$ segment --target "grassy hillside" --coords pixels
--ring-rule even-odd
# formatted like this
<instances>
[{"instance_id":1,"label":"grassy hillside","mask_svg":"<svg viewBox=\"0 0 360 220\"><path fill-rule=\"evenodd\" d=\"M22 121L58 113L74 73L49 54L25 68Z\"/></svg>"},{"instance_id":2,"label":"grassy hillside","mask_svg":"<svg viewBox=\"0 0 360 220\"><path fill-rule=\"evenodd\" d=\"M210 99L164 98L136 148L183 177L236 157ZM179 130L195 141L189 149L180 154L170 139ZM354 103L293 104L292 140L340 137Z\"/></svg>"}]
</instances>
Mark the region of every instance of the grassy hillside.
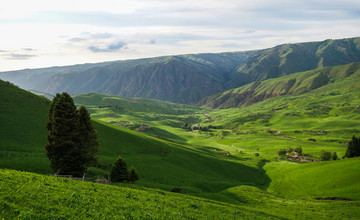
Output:
<instances>
[{"instance_id":1,"label":"grassy hillside","mask_svg":"<svg viewBox=\"0 0 360 220\"><path fill-rule=\"evenodd\" d=\"M302 94L332 83L339 83L343 80L347 80L348 76L352 80L358 81L360 70L360 63L353 63L334 67L326 67L304 72L296 73L278 78L255 82L235 89L232 89L223 93L211 96L204 99L199 104L206 107L217 108L224 108L239 107L244 105L248 105L265 100L265 99L278 96Z\"/></svg>"},{"instance_id":2,"label":"grassy hillside","mask_svg":"<svg viewBox=\"0 0 360 220\"><path fill-rule=\"evenodd\" d=\"M75 96L75 102L87 106L92 115L94 124L99 133L100 148L98 166L89 168L87 178L106 176L112 164L120 154L129 166L134 165L140 174L140 180L135 184L121 184L115 183L111 186L65 180L33 174L7 170L0 170L1 189L8 189L0 192L0 208L5 218L30 218L36 216L74 218L79 217L100 218L105 215L117 218L160 218L173 219L182 218L263 219L267 218L292 219L360 219L359 202L360 195L357 171L359 159L351 159L303 164L286 161L278 161L277 152L281 148L302 146L303 152L316 159L322 149L337 153L341 158L346 149L345 144L354 134L358 136L360 125L358 101L360 97L360 88L356 79L357 73L343 79L340 71L331 71L334 75L334 82L302 94L278 96L242 108L222 109L206 109L152 100L123 98L92 93ZM1 109L1 123L7 125L7 136L1 134L1 147L0 168L18 169L45 174L51 173L44 149L46 131L44 126L47 116L48 100L22 90L8 83L2 82L0 101L4 103ZM357 201L317 201L317 197L339 197L353 199ZM191 130L182 128L185 123L201 127L213 126L205 130ZM26 135L14 139L20 128L32 134L30 143ZM156 190L169 191L175 187L181 187L183 196ZM152 128L141 132L133 131L141 126ZM13 124L20 121L23 128ZM31 201L47 201L40 204Z\"/></svg>"},{"instance_id":3,"label":"grassy hillside","mask_svg":"<svg viewBox=\"0 0 360 220\"><path fill-rule=\"evenodd\" d=\"M22 170L45 173L50 171L48 161L45 154L44 148L46 141L46 130L45 125L47 118L47 112L49 101L46 99L20 89L8 82L0 81L0 137L0 167L5 168L12 168Z\"/></svg>"},{"instance_id":4,"label":"grassy hillside","mask_svg":"<svg viewBox=\"0 0 360 220\"><path fill-rule=\"evenodd\" d=\"M341 157L346 149L345 144L351 139L352 135L359 136L360 130L360 118L358 106L358 102L360 95L360 91L357 78L350 78L322 87L301 95L281 96L270 98L247 107L232 109L216 110L210 113L210 120L204 126L210 124L227 128L226 136L221 140L215 140L225 144L235 152L236 150L248 151L254 153L258 153L265 158L271 160L277 156L277 151L282 148L302 146L304 152L310 154L316 158L319 154L320 150L325 149L332 152L337 152ZM216 136L220 131L214 130L212 135Z\"/></svg>"},{"instance_id":5,"label":"grassy hillside","mask_svg":"<svg viewBox=\"0 0 360 220\"><path fill-rule=\"evenodd\" d=\"M115 161L117 155L121 155L129 165L135 165L141 176L140 184L145 186L159 188L169 190L175 186L180 187L186 192L192 193L201 192L218 192L228 187L245 184L248 185L254 185L265 188L269 180L266 176L263 170L256 167L241 163L231 158L225 158L218 153L206 148L169 142L147 136L138 132L133 132L115 125L110 125L103 123L96 123L96 129L99 131L101 144L99 156L100 160L100 167L111 168L105 166Z\"/></svg>"},{"instance_id":6,"label":"grassy hillside","mask_svg":"<svg viewBox=\"0 0 360 220\"><path fill-rule=\"evenodd\" d=\"M252 56L240 65L233 76L233 80L229 82L230 87L234 88L255 81L263 80L271 78L275 78L294 73L329 66L336 66L360 61L360 38L348 38L350 39L328 40L320 42L313 42L293 44L286 44L259 51Z\"/></svg>"},{"instance_id":7,"label":"grassy hillside","mask_svg":"<svg viewBox=\"0 0 360 220\"><path fill-rule=\"evenodd\" d=\"M360 158L351 158L353 159L348 159L329 162L324 162L301 164L282 161L283 162L273 162L266 165L265 169L272 180L268 190L269 191L288 198L314 198L337 197L348 198L356 200L360 200L360 175L357 173L360 166Z\"/></svg>"},{"instance_id":8,"label":"grassy hillside","mask_svg":"<svg viewBox=\"0 0 360 220\"><path fill-rule=\"evenodd\" d=\"M183 195L150 190L140 190L85 182L51 177L34 174L8 170L0 170L0 187L7 190L0 191L0 197L1 217L6 219L10 218L31 219L35 218L48 219L72 219L76 218L103 219L194 219L204 218L221 219L246 218L249 219L267 218L272 216L258 211L249 210L239 207L201 199Z\"/></svg>"},{"instance_id":9,"label":"grassy hillside","mask_svg":"<svg viewBox=\"0 0 360 220\"><path fill-rule=\"evenodd\" d=\"M29 219L36 218L48 219L53 218L91 218L140 219L144 218L149 219L305 219L352 219L360 217L360 211L354 207L359 206L359 202L338 202L297 200L280 198L253 187L245 186L228 189L225 193L242 202L237 205L232 205L179 194L147 189L132 189L125 186L121 187L78 181L8 170L0 170L0 187L7 190L0 191L0 198L1 216L6 219L11 218ZM43 201L38 203L33 201Z\"/></svg>"},{"instance_id":10,"label":"grassy hillside","mask_svg":"<svg viewBox=\"0 0 360 220\"><path fill-rule=\"evenodd\" d=\"M229 187L241 184L254 185L265 188L268 183L268 179L261 168L256 167L256 164L243 164L231 158L225 158L213 150L200 146L194 146L180 142L168 141L156 138L109 123L94 120L95 126L99 133L100 144L99 163L97 167L90 168L88 177L106 176L110 169L111 165L120 154L129 165L135 165L141 176L139 184L144 186L169 190L176 186L182 188L184 192L192 193L205 192L217 192ZM4 90L2 94L9 94L8 104L2 108L2 120L7 127L8 135L1 138L3 144L1 148L2 152L2 158L0 158L0 164L2 168L8 168L31 171L46 174L51 173L48 160L44 149L46 138L45 124L47 115L48 101L9 84L9 86L0 87ZM29 132L34 136L33 140L27 141L32 138L25 135L17 139L18 129L24 129L24 133ZM130 104L128 110L133 113L142 108L137 105ZM30 106L36 106L33 111L27 107L23 108L16 106L20 103L24 103ZM160 105L155 111L162 112L167 108ZM139 105L153 104L157 101L145 101ZM23 122L23 127L18 128L17 120ZM11 113L10 105L17 110ZM99 95L90 95L94 99ZM175 104L166 104L175 108ZM188 108L192 111L197 108Z\"/></svg>"}]
</instances>

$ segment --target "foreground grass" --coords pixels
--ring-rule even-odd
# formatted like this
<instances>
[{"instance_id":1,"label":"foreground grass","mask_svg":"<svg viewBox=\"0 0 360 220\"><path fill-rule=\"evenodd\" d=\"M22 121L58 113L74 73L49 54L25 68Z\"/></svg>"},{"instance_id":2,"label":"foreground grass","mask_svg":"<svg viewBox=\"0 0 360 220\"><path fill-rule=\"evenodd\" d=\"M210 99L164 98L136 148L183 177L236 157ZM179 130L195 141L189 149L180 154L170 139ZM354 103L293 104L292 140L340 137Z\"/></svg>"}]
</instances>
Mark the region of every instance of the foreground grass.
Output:
<instances>
[{"instance_id":1,"label":"foreground grass","mask_svg":"<svg viewBox=\"0 0 360 220\"><path fill-rule=\"evenodd\" d=\"M185 195L147 189L138 189L100 184L71 180L12 170L0 169L0 216L5 219L11 219L15 218L22 219L356 219L360 217L360 202L322 201L291 199L286 199L251 186L241 186L228 189L214 196L225 196L232 199L231 203L235 203L238 205L232 205L211 200L197 198Z\"/></svg>"},{"instance_id":2,"label":"foreground grass","mask_svg":"<svg viewBox=\"0 0 360 220\"><path fill-rule=\"evenodd\" d=\"M274 218L274 216L257 211L248 210L240 207L178 194L149 190L140 190L86 182L64 179L29 173L9 170L0 170L0 216L4 218L39 219L72 219L77 218L100 219L238 219L243 218L247 219Z\"/></svg>"}]
</instances>

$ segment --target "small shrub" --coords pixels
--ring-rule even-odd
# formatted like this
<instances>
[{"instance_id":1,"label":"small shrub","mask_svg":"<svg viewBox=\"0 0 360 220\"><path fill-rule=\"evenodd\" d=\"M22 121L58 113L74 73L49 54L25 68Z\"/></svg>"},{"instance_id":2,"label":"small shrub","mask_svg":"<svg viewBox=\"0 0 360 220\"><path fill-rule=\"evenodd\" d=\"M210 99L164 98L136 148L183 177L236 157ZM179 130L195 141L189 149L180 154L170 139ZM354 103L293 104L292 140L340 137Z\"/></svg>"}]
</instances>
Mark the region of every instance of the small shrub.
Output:
<instances>
[{"instance_id":1,"label":"small shrub","mask_svg":"<svg viewBox=\"0 0 360 220\"><path fill-rule=\"evenodd\" d=\"M331 152L323 150L321 150L320 153L320 160L323 161L328 161L330 160L332 156Z\"/></svg>"},{"instance_id":2,"label":"small shrub","mask_svg":"<svg viewBox=\"0 0 360 220\"><path fill-rule=\"evenodd\" d=\"M181 193L181 188L179 187L175 187L171 189L171 192L177 193Z\"/></svg>"},{"instance_id":3,"label":"small shrub","mask_svg":"<svg viewBox=\"0 0 360 220\"><path fill-rule=\"evenodd\" d=\"M338 160L338 157L337 152L333 152L331 159L334 160Z\"/></svg>"},{"instance_id":4,"label":"small shrub","mask_svg":"<svg viewBox=\"0 0 360 220\"><path fill-rule=\"evenodd\" d=\"M284 157L286 155L287 151L284 147L283 149L281 149L277 152L280 157Z\"/></svg>"},{"instance_id":5,"label":"small shrub","mask_svg":"<svg viewBox=\"0 0 360 220\"><path fill-rule=\"evenodd\" d=\"M286 150L287 153L290 153L294 151L294 148L291 148L289 146Z\"/></svg>"},{"instance_id":6,"label":"small shrub","mask_svg":"<svg viewBox=\"0 0 360 220\"><path fill-rule=\"evenodd\" d=\"M300 145L299 147L297 147L293 150L300 155L302 154L302 148Z\"/></svg>"},{"instance_id":7,"label":"small shrub","mask_svg":"<svg viewBox=\"0 0 360 220\"><path fill-rule=\"evenodd\" d=\"M260 154L259 153L255 153L255 155L257 158Z\"/></svg>"},{"instance_id":8,"label":"small shrub","mask_svg":"<svg viewBox=\"0 0 360 220\"><path fill-rule=\"evenodd\" d=\"M138 179L139 181L139 175L135 167L133 166L132 165L129 173L129 181L133 183L137 181Z\"/></svg>"}]
</instances>

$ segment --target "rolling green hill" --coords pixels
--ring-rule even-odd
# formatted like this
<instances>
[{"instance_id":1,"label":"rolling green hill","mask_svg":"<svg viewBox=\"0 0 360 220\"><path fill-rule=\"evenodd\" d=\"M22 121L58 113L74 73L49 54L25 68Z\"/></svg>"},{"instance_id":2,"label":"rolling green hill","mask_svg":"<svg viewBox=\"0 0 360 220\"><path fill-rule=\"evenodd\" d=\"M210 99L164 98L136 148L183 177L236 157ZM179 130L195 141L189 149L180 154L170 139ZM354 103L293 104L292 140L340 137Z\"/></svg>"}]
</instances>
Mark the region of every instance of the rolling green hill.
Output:
<instances>
[{"instance_id":1,"label":"rolling green hill","mask_svg":"<svg viewBox=\"0 0 360 220\"><path fill-rule=\"evenodd\" d=\"M124 98L93 93L74 96L76 104L85 104L92 114L93 122L99 134L100 148L98 166L90 167L86 177L91 178L107 176L110 166L120 154L130 166L135 164L141 179L135 184L124 184L114 183L110 186L55 178L46 176L3 169L7 168L46 174L51 173L44 148L46 131L45 126L49 101L2 81L0 85L1 124L5 125L0 135L0 190L0 203L4 218L32 218L36 216L72 218L87 216L91 218L100 218L105 215L117 218L186 218L257 219L355 219L360 218L359 203L360 193L356 169L360 166L357 158L326 162L300 163L285 161L278 161L277 152L281 148L302 146L304 153L317 160L321 149L337 153L341 158L346 150L345 144L352 136L360 133L360 119L358 103L360 93L356 64L327 69L328 75L333 82L304 93L272 97L248 106L226 109L208 109L139 98ZM151 127L151 130L140 132L131 130L123 124L135 126L141 124ZM182 128L184 123L204 127L213 125L206 130L191 130ZM356 201L319 201L317 198L336 197L352 199ZM173 187L180 187L184 195L165 192L160 190L170 191ZM39 200L47 202L39 204Z\"/></svg>"},{"instance_id":2,"label":"rolling green hill","mask_svg":"<svg viewBox=\"0 0 360 220\"><path fill-rule=\"evenodd\" d=\"M268 98L287 95L297 95L312 91L312 90L334 83L342 83L339 81L347 80L350 76L351 80L358 81L360 70L360 63L353 63L334 67L326 67L299 73L295 73L290 75L268 80L254 82L247 85L205 98L198 104L206 107L217 108L226 108L237 107L251 104L262 101Z\"/></svg>"},{"instance_id":3,"label":"rolling green hill","mask_svg":"<svg viewBox=\"0 0 360 220\"><path fill-rule=\"evenodd\" d=\"M129 165L135 165L141 176L140 185L169 190L176 186L182 188L184 192L194 193L199 192L217 192L232 186L248 184L264 187L268 184L268 179L261 168L256 167L256 162L252 165L239 163L235 160L224 158L218 153L200 146L172 142L156 138L109 123L94 120L95 127L98 131L100 143L99 162L97 167L90 168L88 176L106 176L112 164L120 154ZM1 148L2 158L0 158L0 167L37 172L45 174L51 173L44 148L46 139L45 123L47 119L48 100L34 95L4 82L2 95L9 94L7 105L2 105L2 124L9 125L5 129L8 135L1 136L2 143ZM18 103L28 104L29 107L21 108ZM15 108L17 113L12 115L10 106ZM24 129L21 137L17 138L20 129ZM23 127L18 127L17 121L21 121ZM35 137L28 136L27 132ZM32 111L31 107L37 109ZM17 145L12 143L18 141Z\"/></svg>"}]
</instances>

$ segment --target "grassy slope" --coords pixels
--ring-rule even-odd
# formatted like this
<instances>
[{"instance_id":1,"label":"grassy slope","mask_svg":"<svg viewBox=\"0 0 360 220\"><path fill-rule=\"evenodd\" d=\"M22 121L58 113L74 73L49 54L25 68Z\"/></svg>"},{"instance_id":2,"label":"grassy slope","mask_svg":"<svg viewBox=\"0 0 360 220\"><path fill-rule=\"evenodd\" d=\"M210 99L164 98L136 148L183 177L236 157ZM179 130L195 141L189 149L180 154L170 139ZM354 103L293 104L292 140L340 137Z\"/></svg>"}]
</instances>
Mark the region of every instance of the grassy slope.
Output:
<instances>
[{"instance_id":1,"label":"grassy slope","mask_svg":"<svg viewBox=\"0 0 360 220\"><path fill-rule=\"evenodd\" d=\"M221 193L238 201L239 205L232 205L184 195L146 189L133 189L126 187L119 187L58 178L29 173L1 169L0 175L0 197L1 217L6 218L17 218L26 219L39 218L43 219L76 218L107 219L111 218L122 219L242 219L341 219L360 218L360 211L353 207L360 206L359 202L341 202L298 200L281 198L250 186L242 186L229 189ZM43 201L38 203L33 201Z\"/></svg>"},{"instance_id":2,"label":"grassy slope","mask_svg":"<svg viewBox=\"0 0 360 220\"><path fill-rule=\"evenodd\" d=\"M47 110L49 102L47 99L39 97L0 80L0 136L0 167L5 168L13 168L17 169L43 173L50 172L49 163L46 157L44 149L46 141L45 135L46 133L45 125L47 118Z\"/></svg>"},{"instance_id":3,"label":"grassy slope","mask_svg":"<svg viewBox=\"0 0 360 220\"><path fill-rule=\"evenodd\" d=\"M360 165L360 158L352 158L343 160L327 162L309 163L303 164L281 161L283 162L273 162L266 165L265 168L272 181L268 190L271 192L277 193L282 196L290 198L310 198L339 197L360 200L360 176L358 172Z\"/></svg>"},{"instance_id":4,"label":"grassy slope","mask_svg":"<svg viewBox=\"0 0 360 220\"><path fill-rule=\"evenodd\" d=\"M229 159L225 159L218 154L210 150L187 145L181 145L153 138L146 135L116 126L98 122L96 128L100 134L100 140L101 146L99 156L101 164L108 164L113 162L118 155L122 155L128 164L132 164L136 166L141 176L140 184L146 186L155 187L169 190L175 186L182 187L185 192L217 192L229 187L238 185L247 184L261 186L265 187L269 180L261 169L242 164L235 160Z\"/></svg>"},{"instance_id":5,"label":"grassy slope","mask_svg":"<svg viewBox=\"0 0 360 220\"><path fill-rule=\"evenodd\" d=\"M341 81L350 76L353 79L357 79L360 73L360 63L353 63L334 67L328 67L297 73L273 79L266 80L258 82L254 82L241 87L229 90L223 93L208 97L200 102L201 105L214 108L227 108L248 105L259 102L272 97L287 95L297 95L311 91L317 88Z\"/></svg>"},{"instance_id":6,"label":"grassy slope","mask_svg":"<svg viewBox=\"0 0 360 220\"><path fill-rule=\"evenodd\" d=\"M203 218L222 219L244 218L248 219L265 218L272 216L258 211L252 211L240 207L183 195L150 190L140 190L85 182L51 177L34 174L8 170L0 170L0 214L2 218L39 219L72 219L76 218L101 219L195 219Z\"/></svg>"},{"instance_id":7,"label":"grassy slope","mask_svg":"<svg viewBox=\"0 0 360 220\"><path fill-rule=\"evenodd\" d=\"M156 114L142 111L142 102L136 107L116 109L115 104L111 102L112 107L104 108L91 108L96 118L95 125L100 134L100 167L90 169L89 176L107 172L110 165L120 153L130 165L134 164L140 172L141 178L138 187L148 187L169 190L175 186L180 186L185 193L239 205L255 212L263 212L279 217L288 218L315 217L322 218L359 217L360 213L353 208L359 205L357 201L348 203L325 201L299 200L299 197L306 198L335 196L326 186L317 194L310 190L305 193L295 191L294 196L288 191L291 182L284 181L279 184L278 180L282 174L279 166L297 173L295 179L300 175L302 169L293 169L293 163L280 163L272 162L265 166L267 175L263 169L262 159L274 159L277 150L283 147L302 145L305 152L316 156L321 149L337 151L341 157L346 148L342 142L347 141L359 126L356 102L359 97L359 87L354 79L335 83L301 96L278 97L241 109L217 110L210 113L210 118L204 116L205 111L200 109L163 103L165 107L153 107L150 100L149 109L155 108ZM155 133L173 141L161 140L111 124L103 121L119 119L149 124L154 127ZM207 122L216 125L225 125L224 129L196 133L187 131L177 127L186 121L197 123ZM49 173L44 170L31 170L35 167L49 166L41 145L38 149L44 162L37 166L33 157L28 160L19 159L23 164L20 169L43 173ZM325 172L334 167L333 163L346 163L338 162L314 163L310 165L304 164L304 167ZM90 94L87 104L97 106L104 100L112 101L119 98ZM17 168L18 164L10 154L9 158L0 158L1 167ZM318 131L329 125L333 125L326 135L294 132L303 129ZM340 183L335 194L347 197L351 188L344 187ZM343 170L337 169L339 180L345 179L354 184L354 189L359 188L351 176L341 175ZM40 130L41 140L45 140L46 131L41 131L45 122L27 129ZM233 156L225 157L220 155L218 151L229 151ZM269 134L270 129L279 129L282 135ZM357 160L348 160L354 162L345 166L358 167ZM354 190L351 198L359 198L360 192ZM307 141L311 136L317 139L317 143ZM2 137L3 142L10 143L11 139ZM94 102L93 97L101 97L100 102ZM311 180L316 178L317 171L311 174ZM316 166L329 163L320 170ZM319 108L330 104L332 108ZM260 157L254 157L255 152L260 153ZM17 94L17 89L10 87L15 90L10 94ZM314 187L310 185L299 181L307 187ZM321 180L312 182L322 185ZM259 214L260 219L267 216ZM15 198L14 194L8 198ZM61 197L56 200L65 200ZM17 206L18 201L12 205ZM265 190L269 185L269 191Z\"/></svg>"},{"instance_id":8,"label":"grassy slope","mask_svg":"<svg viewBox=\"0 0 360 220\"><path fill-rule=\"evenodd\" d=\"M200 121L211 121L207 124L222 125L226 128L209 132L200 132L199 134L164 125L155 121L146 122L165 129L185 138L187 143L195 144L192 148L205 149L200 146L210 146L222 150L231 152L231 158L251 167L261 166L260 159L274 160L280 148L302 146L305 153L311 154L316 158L322 148L337 153L342 156L346 148L344 144L350 139L352 135L357 133L360 124L356 104L360 93L355 74L353 77L333 83L303 95L276 97L248 107L239 109L216 110L210 113L211 119L205 119L202 112L193 112ZM286 197L294 198L303 197L312 198L316 195L327 197L334 196L333 192L327 187L322 187L324 179L312 182L323 189L314 194L309 191L300 195L295 192L293 197L285 191L286 187L291 187L291 183L284 182L278 191L274 191L273 186L278 181L281 168L288 169L280 163L272 162L265 168L271 180L269 191L279 193ZM224 190L222 194L208 192L202 195L197 195L237 204L239 198ZM357 199L360 195L359 191L351 191L353 188L346 188L339 185L335 195ZM342 170L338 169L333 177L355 183L357 181L352 175L356 172L349 172L351 176L343 175ZM314 175L310 178L316 180L316 170L315 166L324 163L314 163L307 165L309 170L314 169ZM326 162L332 166L325 166L322 172L330 171L334 165L342 162ZM106 111L111 111L115 114L112 119L123 117L110 108ZM270 134L269 130L280 131L280 135ZM132 119L139 122L143 119L134 115ZM330 184L329 187L336 187L338 182L330 178L335 184ZM353 168L358 166L356 161L350 164ZM308 141L309 138L315 138L317 142ZM317 131L326 131L326 134L318 134ZM253 153L260 153L260 157L256 158ZM360 187L355 184L354 189ZM224 136L226 131L230 134ZM294 163L288 163L290 167ZM99 113L105 110L98 110ZM237 197L231 200L232 196ZM350 191L352 195L348 196Z\"/></svg>"},{"instance_id":9,"label":"grassy slope","mask_svg":"<svg viewBox=\"0 0 360 220\"><path fill-rule=\"evenodd\" d=\"M230 146L245 150L252 150L253 153L258 152L267 159L273 159L280 148L302 146L305 152L317 157L321 149L325 149L333 152L337 151L340 156L344 154L346 147L344 144L350 139L352 135L358 135L360 127L360 115L358 105L358 101L360 97L359 74L353 74L351 77L340 79L331 84L324 86L301 95L281 96L271 98L247 107L233 109L217 110L210 113L212 125L222 125L229 130L229 134L226 138L233 141L218 140ZM279 132L278 135L269 133L269 131ZM316 142L309 141L310 138L315 139Z\"/></svg>"},{"instance_id":10,"label":"grassy slope","mask_svg":"<svg viewBox=\"0 0 360 220\"><path fill-rule=\"evenodd\" d=\"M94 123L99 133L100 142L99 167L90 169L89 176L104 175L109 171L111 165L119 155L123 156L128 163L136 166L141 175L141 185L169 190L175 186L182 187L184 192L217 192L226 188L242 184L265 186L268 180L263 170L253 166L249 166L239 163L235 160L221 158L219 154L208 149L200 148L187 145L174 143L155 138L117 126L99 121ZM3 87L8 103L2 115L6 130L10 134L1 138L3 144L1 148L2 156L0 163L0 167L31 171L46 174L51 173L44 149L46 132L44 127L47 115L48 101L12 86ZM30 138L24 135L17 138L11 136L18 133L17 120L24 124L18 129L24 129L23 134L31 133L35 142L26 142ZM166 107L160 105L156 111L168 111L166 106L173 106L159 101ZM131 109L132 113L141 108L136 105ZM18 108L19 103L24 103L27 108ZM24 117L25 114L33 115L37 118ZM7 108L11 107L17 110L12 112ZM12 143L16 141L20 142L17 146ZM157 101L148 101L152 103Z\"/></svg>"}]
</instances>

